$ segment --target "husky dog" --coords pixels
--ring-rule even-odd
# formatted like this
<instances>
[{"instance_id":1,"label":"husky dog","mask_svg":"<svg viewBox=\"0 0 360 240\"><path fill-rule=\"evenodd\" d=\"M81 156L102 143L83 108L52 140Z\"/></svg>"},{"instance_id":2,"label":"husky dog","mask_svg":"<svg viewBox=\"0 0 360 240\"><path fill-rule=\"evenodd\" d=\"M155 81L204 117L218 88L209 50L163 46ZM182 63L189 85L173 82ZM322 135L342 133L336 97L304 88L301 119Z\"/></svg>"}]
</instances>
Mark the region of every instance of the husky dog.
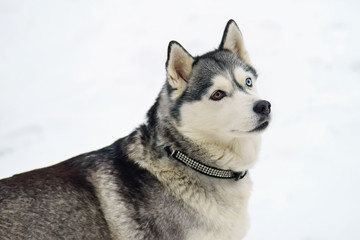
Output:
<instances>
[{"instance_id":1,"label":"husky dog","mask_svg":"<svg viewBox=\"0 0 360 240\"><path fill-rule=\"evenodd\" d=\"M193 57L178 43L174 41L169 43L166 67L167 79L155 103L148 112L146 122L129 135L102 149L81 155L53 166L17 175L0 181L0 239L153 239L157 240L182 239L242 239L248 230L249 224L247 209L249 194L251 190L251 181L247 172L254 164L258 156L260 140L259 134L268 126L270 119L270 103L259 98L256 88L257 74L250 62L240 30L234 21L230 20L227 24L219 48L201 56Z\"/></svg>"}]
</instances>

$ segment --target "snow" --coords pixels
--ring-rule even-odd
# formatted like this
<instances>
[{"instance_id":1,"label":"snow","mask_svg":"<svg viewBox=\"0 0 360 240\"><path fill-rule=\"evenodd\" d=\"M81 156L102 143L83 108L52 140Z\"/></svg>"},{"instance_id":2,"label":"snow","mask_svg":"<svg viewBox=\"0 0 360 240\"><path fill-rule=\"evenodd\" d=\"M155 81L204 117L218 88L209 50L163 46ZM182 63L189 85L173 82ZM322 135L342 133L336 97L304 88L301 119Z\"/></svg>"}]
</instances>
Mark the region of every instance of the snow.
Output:
<instances>
[{"instance_id":1,"label":"snow","mask_svg":"<svg viewBox=\"0 0 360 240\"><path fill-rule=\"evenodd\" d=\"M260 74L258 84L263 97L272 102L273 120L269 129L264 133L262 152L257 166L251 170L254 187L250 203L251 229L246 239L311 240L360 239L360 194L358 184L360 180L357 136L359 136L360 66L359 42L360 2L355 0L337 1L264 0L248 1L139 1L110 1L80 0L74 1L15 0L0 2L0 179L20 172L51 165L84 152L100 148L131 132L144 118L146 111L153 103L165 79L166 48L169 40L177 40L194 56L216 48L220 42L223 29L228 19L235 19L243 33L251 59Z\"/></svg>"}]
</instances>

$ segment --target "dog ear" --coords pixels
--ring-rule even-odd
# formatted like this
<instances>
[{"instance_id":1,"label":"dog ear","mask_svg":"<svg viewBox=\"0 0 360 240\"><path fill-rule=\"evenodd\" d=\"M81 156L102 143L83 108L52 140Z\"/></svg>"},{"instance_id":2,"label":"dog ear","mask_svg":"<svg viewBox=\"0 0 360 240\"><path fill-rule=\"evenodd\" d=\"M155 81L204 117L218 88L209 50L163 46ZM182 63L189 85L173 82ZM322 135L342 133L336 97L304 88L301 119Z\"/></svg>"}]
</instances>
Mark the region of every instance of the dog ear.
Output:
<instances>
[{"instance_id":1,"label":"dog ear","mask_svg":"<svg viewBox=\"0 0 360 240\"><path fill-rule=\"evenodd\" d=\"M166 65L167 77L168 81L172 88L177 90L178 94L180 94L184 91L186 87L192 70L192 66L194 59L179 43L175 41L170 41L168 48L168 55Z\"/></svg>"},{"instance_id":2,"label":"dog ear","mask_svg":"<svg viewBox=\"0 0 360 240\"><path fill-rule=\"evenodd\" d=\"M222 39L219 49L225 49L230 51L236 54L241 60L247 64L251 65L249 57L244 44L243 38L241 32L236 23L234 20L229 20L225 28Z\"/></svg>"}]
</instances>

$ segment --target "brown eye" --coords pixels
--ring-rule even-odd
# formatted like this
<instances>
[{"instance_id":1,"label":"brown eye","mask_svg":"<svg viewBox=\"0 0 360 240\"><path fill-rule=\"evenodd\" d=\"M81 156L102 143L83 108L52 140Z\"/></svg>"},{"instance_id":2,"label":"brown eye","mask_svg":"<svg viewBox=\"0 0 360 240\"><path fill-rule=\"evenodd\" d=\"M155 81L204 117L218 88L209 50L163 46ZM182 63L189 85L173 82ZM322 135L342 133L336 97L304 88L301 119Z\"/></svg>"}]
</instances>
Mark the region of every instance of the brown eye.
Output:
<instances>
[{"instance_id":1,"label":"brown eye","mask_svg":"<svg viewBox=\"0 0 360 240\"><path fill-rule=\"evenodd\" d=\"M216 91L211 95L211 99L216 101L220 100L227 95L226 94L224 91L218 90Z\"/></svg>"}]
</instances>

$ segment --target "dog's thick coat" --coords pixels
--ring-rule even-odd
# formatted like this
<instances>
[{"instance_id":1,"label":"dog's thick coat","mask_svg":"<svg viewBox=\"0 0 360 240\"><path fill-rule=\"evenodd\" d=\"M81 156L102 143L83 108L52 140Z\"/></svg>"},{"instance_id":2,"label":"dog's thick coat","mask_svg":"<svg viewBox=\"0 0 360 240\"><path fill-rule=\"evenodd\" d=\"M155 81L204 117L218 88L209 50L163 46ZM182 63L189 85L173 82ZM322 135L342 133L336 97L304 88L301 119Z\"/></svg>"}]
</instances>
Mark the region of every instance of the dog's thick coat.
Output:
<instances>
[{"instance_id":1,"label":"dog's thick coat","mask_svg":"<svg viewBox=\"0 0 360 240\"><path fill-rule=\"evenodd\" d=\"M238 181L214 178L198 172L169 157L163 147L168 146L180 150L195 159L209 166L236 171L245 171L252 167L257 158L260 141L259 133L268 126L270 114L270 103L259 98L255 86L257 74L251 64L240 32L235 22L230 20L225 29L221 43L218 49L198 57L193 57L177 42L170 42L166 64L167 80L156 101L148 113L146 122L128 136L103 149L78 156L53 166L17 175L0 181L0 239L195 239L243 239L249 227L247 208L251 184L249 175Z\"/></svg>"}]
</instances>

